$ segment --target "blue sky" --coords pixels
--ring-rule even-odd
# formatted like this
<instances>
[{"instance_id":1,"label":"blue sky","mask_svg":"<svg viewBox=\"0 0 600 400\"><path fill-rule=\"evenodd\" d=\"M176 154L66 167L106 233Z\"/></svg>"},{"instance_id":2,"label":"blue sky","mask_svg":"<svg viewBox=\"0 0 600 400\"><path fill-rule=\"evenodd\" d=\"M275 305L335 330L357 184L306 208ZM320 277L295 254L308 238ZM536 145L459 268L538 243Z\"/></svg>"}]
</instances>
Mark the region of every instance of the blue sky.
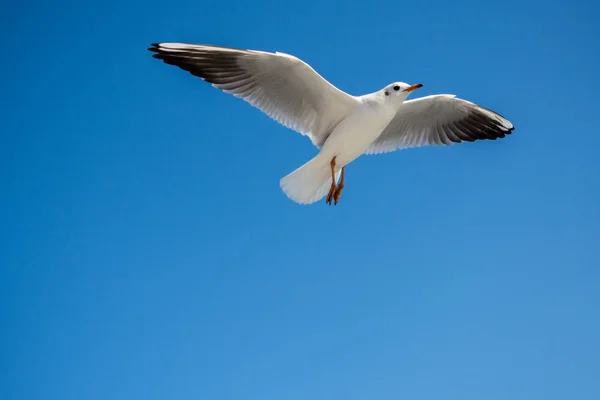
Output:
<instances>
[{"instance_id":1,"label":"blue sky","mask_svg":"<svg viewBox=\"0 0 600 400\"><path fill-rule=\"evenodd\" d=\"M600 256L600 193L597 116L600 62L597 2L494 1L330 2L144 2L127 0L90 3L61 1L2 4L0 19L4 55L0 67L0 194L0 399L90 400L123 399L281 400L332 399L600 399ZM332 83L352 94L371 92L397 80L426 84L415 95L452 93L502 113L517 126L513 135L501 141L407 150L380 156L364 156L348 166L344 193L338 207L294 205L279 189L278 180L316 154L308 139L282 127L242 101L222 93L181 70L152 59L146 48L154 41L179 41L281 51L303 58Z\"/></svg>"}]
</instances>

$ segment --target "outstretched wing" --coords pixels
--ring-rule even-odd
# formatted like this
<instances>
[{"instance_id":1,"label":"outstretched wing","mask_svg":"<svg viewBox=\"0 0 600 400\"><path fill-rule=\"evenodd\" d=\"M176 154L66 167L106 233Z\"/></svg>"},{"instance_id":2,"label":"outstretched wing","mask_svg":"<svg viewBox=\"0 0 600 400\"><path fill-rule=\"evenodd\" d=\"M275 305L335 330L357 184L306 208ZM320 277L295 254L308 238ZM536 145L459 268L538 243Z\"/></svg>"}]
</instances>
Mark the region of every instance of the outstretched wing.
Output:
<instances>
[{"instance_id":1,"label":"outstretched wing","mask_svg":"<svg viewBox=\"0 0 600 400\"><path fill-rule=\"evenodd\" d=\"M369 147L364 153L369 154L376 154L389 152L399 149L432 145L449 145L466 141L471 142L479 140L503 138L514 130L514 126L507 119L492 111L451 95L434 95L404 102L393 119L378 138Z\"/></svg>"},{"instance_id":2,"label":"outstretched wing","mask_svg":"<svg viewBox=\"0 0 600 400\"><path fill-rule=\"evenodd\" d=\"M242 99L256 107L281 124L309 137L316 146L320 147L332 130L357 104L357 100L329 83L308 65L296 57L278 52L274 53L252 50L246 50L205 45L197 45L177 43L162 43L153 45L149 50L156 53L152 57L163 60L165 63L177 66L210 83L215 87Z\"/></svg>"}]
</instances>

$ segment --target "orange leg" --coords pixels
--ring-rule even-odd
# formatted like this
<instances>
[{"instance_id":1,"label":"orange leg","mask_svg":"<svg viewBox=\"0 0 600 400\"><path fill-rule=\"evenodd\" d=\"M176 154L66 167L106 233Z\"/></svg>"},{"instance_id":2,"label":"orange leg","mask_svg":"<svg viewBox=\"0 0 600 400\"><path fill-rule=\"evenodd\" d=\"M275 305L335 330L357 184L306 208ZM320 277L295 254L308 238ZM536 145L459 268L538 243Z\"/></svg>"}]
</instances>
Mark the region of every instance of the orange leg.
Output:
<instances>
[{"instance_id":1,"label":"orange leg","mask_svg":"<svg viewBox=\"0 0 600 400\"><path fill-rule=\"evenodd\" d=\"M335 169L335 161L336 157L334 156L330 162L332 178L332 183L328 194L326 199L326 203L330 205L332 201L334 194L336 190Z\"/></svg>"},{"instance_id":2,"label":"orange leg","mask_svg":"<svg viewBox=\"0 0 600 400\"><path fill-rule=\"evenodd\" d=\"M337 187L333 195L334 201L334 205L337 205L338 202L343 190L344 186L345 166L341 168L341 179L340 183Z\"/></svg>"}]
</instances>

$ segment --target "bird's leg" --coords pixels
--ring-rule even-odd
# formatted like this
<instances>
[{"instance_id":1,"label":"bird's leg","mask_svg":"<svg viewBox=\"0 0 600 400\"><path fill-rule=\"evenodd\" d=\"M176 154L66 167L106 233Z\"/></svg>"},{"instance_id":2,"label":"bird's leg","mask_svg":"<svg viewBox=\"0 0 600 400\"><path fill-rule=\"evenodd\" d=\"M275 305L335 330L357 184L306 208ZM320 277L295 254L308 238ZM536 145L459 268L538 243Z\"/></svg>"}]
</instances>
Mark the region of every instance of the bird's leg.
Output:
<instances>
[{"instance_id":1,"label":"bird's leg","mask_svg":"<svg viewBox=\"0 0 600 400\"><path fill-rule=\"evenodd\" d=\"M345 166L341 168L341 180L338 186L337 186L333 195L334 201L334 205L337 205L338 202L343 190L344 186Z\"/></svg>"},{"instance_id":2,"label":"bird's leg","mask_svg":"<svg viewBox=\"0 0 600 400\"><path fill-rule=\"evenodd\" d=\"M328 195L326 199L326 203L330 205L332 201L336 188L335 169L335 163L336 157L334 156L330 162L332 178L332 182Z\"/></svg>"}]
</instances>

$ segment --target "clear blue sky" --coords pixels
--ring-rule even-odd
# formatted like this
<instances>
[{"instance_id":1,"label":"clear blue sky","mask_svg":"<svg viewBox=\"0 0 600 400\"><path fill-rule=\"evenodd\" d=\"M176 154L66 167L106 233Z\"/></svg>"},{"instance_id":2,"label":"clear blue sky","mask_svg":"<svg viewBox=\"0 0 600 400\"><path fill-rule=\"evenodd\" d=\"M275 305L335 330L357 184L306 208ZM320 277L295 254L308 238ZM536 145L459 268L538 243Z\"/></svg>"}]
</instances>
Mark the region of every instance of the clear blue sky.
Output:
<instances>
[{"instance_id":1,"label":"clear blue sky","mask_svg":"<svg viewBox=\"0 0 600 400\"><path fill-rule=\"evenodd\" d=\"M0 399L89 400L273 400L504 399L551 400L600 398L600 203L598 105L600 58L597 2L491 1L290 2L110 1L92 3L59 1L1 4L0 25L3 40L0 67ZM316 154L308 139L282 127L242 101L222 93L185 72L152 59L146 48L154 41L182 41L288 52L304 59L334 84L354 95L374 91L395 80L425 83L416 95L452 93L502 113L517 126L513 135L501 141L407 150L380 156L362 157L348 167L344 194L337 208L321 202L306 208L289 201L279 189L278 180Z\"/></svg>"}]
</instances>

